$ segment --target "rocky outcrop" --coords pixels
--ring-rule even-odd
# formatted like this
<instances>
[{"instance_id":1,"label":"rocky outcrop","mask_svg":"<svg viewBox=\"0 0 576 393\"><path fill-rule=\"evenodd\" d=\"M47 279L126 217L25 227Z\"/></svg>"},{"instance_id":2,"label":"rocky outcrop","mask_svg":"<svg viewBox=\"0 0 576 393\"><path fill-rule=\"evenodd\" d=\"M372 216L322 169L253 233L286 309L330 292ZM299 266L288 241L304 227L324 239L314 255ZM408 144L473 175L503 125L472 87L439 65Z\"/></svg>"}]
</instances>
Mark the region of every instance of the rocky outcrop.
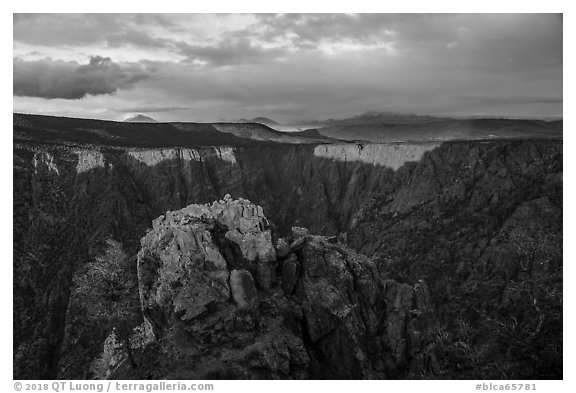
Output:
<instances>
[{"instance_id":1,"label":"rocky outcrop","mask_svg":"<svg viewBox=\"0 0 576 393\"><path fill-rule=\"evenodd\" d=\"M431 323L425 324L420 319L429 317L429 300L425 283L418 283L415 287L379 277L373 261L337 243L335 239L311 235L303 228L293 228L291 236L273 243L272 234L261 208L243 199L234 200L227 197L210 205L191 205L178 211L169 212L154 221L153 227L142 240L138 260L138 274L142 312L153 328L155 340L135 353L136 369L125 362L110 375L115 378L347 378L392 378L411 372L429 370L434 356L427 346L432 345ZM149 358L157 358L156 362L149 364Z\"/></svg>"}]
</instances>

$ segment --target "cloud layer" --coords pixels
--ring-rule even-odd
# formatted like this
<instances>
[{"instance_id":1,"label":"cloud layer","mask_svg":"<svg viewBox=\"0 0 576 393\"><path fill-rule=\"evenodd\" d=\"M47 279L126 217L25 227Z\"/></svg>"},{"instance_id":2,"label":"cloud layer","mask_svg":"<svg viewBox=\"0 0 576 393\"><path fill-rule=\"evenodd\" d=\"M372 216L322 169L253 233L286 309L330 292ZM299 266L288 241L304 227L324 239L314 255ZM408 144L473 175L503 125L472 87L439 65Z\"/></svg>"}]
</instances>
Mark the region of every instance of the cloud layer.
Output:
<instances>
[{"instance_id":1,"label":"cloud layer","mask_svg":"<svg viewBox=\"0 0 576 393\"><path fill-rule=\"evenodd\" d=\"M87 64L79 64L74 61L66 61L47 59L32 61L24 61L16 58L13 63L14 76L13 87L13 95L24 97L36 97L50 99L56 98L71 99L79 99L91 95L95 96L115 93L119 90L131 89L139 82L150 78L151 73L142 66L130 64L120 65L112 62L111 59L98 56L92 56Z\"/></svg>"},{"instance_id":2,"label":"cloud layer","mask_svg":"<svg viewBox=\"0 0 576 393\"><path fill-rule=\"evenodd\" d=\"M552 14L472 14L460 15L422 14L288 14L226 15L214 14L174 15L132 14L42 14L14 16L14 110L60 114L116 118L132 108L156 109L160 120L213 120L220 118L267 116L285 121L307 118L338 117L353 115L366 110L391 110L438 114L485 114L538 117L562 115L562 16Z\"/></svg>"}]
</instances>

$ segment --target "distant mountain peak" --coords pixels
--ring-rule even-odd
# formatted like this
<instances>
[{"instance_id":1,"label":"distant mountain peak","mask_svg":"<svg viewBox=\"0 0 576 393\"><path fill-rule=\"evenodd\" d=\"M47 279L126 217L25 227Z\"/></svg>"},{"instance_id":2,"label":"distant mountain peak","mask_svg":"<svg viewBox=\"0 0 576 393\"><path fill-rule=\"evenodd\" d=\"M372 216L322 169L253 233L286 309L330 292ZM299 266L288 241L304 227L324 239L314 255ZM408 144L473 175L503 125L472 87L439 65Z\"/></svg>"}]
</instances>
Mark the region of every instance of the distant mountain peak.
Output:
<instances>
[{"instance_id":1,"label":"distant mountain peak","mask_svg":"<svg viewBox=\"0 0 576 393\"><path fill-rule=\"evenodd\" d=\"M157 121L150 117L140 114L136 114L138 115L131 116L124 120L124 122L139 123L157 123Z\"/></svg>"},{"instance_id":2,"label":"distant mountain peak","mask_svg":"<svg viewBox=\"0 0 576 393\"><path fill-rule=\"evenodd\" d=\"M247 120L249 119L242 118L237 121L239 123L258 123L266 125L278 125L280 124L271 119L264 117L256 117L252 119Z\"/></svg>"},{"instance_id":3,"label":"distant mountain peak","mask_svg":"<svg viewBox=\"0 0 576 393\"><path fill-rule=\"evenodd\" d=\"M270 124L274 125L278 125L279 123L271 119L264 117L256 117L251 120L251 122L260 123L268 125Z\"/></svg>"}]
</instances>

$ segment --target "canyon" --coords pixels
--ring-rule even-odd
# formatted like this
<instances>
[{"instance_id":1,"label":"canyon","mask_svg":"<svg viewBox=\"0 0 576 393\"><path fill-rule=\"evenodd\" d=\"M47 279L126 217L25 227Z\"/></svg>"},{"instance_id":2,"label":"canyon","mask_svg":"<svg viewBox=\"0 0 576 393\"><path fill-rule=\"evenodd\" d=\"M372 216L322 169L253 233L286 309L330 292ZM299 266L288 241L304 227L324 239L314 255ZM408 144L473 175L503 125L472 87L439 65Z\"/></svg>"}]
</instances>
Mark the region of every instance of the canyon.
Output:
<instances>
[{"instance_id":1,"label":"canyon","mask_svg":"<svg viewBox=\"0 0 576 393\"><path fill-rule=\"evenodd\" d=\"M338 378L562 379L562 139L543 138L402 143L344 143L311 138L300 141L264 138L258 125L247 133L223 128L214 144L173 147L170 143L214 131L207 126L182 127L158 147L154 142L163 138L147 128L130 144L130 134L99 126L99 132L87 131L90 140L63 137L74 132L36 125L36 132L27 125L37 120L15 117L13 212L14 232L14 375L16 379L165 378ZM129 124L131 133L154 125Z\"/></svg>"}]
</instances>

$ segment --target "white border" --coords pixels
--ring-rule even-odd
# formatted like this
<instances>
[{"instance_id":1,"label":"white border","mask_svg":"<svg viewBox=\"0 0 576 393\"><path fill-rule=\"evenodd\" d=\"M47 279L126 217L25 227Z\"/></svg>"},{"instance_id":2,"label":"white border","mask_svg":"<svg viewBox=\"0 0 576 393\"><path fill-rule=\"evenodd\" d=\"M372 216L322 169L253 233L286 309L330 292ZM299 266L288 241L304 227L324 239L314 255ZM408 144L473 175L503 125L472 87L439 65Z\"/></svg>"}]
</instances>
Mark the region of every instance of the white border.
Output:
<instances>
[{"instance_id":1,"label":"white border","mask_svg":"<svg viewBox=\"0 0 576 393\"><path fill-rule=\"evenodd\" d=\"M12 13L17 12L237 12L386 12L390 13L407 12L493 12L564 13L564 84L565 108L574 108L574 63L574 5L574 1L551 0L532 2L485 0L474 2L436 0L432 1L419 0L390 2L361 0L332 4L302 0L292 0L281 3L261 0L223 1L214 2L165 0L158 2L100 0L96 2L88 2L56 0L7 1L2 6L1 23L1 37L5 55L2 64L3 129L0 133L2 152L0 166L2 184L6 184L0 205L5 211L1 226L1 233L4 269L1 286L3 317L0 327L4 341L0 370L2 391L13 392L12 369L12 254L12 194L7 183L12 184L12 140L11 129L12 115L9 111L12 107L12 73L9 55L12 50ZM576 201L574 191L575 155L570 154L564 157L568 176L564 176L565 182L564 236L566 240L564 251L565 286L564 297L564 331L568 333L564 338L564 381L536 381L539 392L575 392L576 388L573 356L574 352L574 339L571 333L574 326L574 286L571 281L574 277L574 231L571 225L575 218L575 209L571 202ZM234 391L246 388L256 392L292 393L296 389L320 391L349 390L360 389L364 392L396 391L410 389L437 392L465 392L474 390L474 383L470 381L288 381L277 382L267 381L236 382L216 381L217 392ZM576 147L573 134L574 122L569 110L564 118L564 144L569 152Z\"/></svg>"}]
</instances>

